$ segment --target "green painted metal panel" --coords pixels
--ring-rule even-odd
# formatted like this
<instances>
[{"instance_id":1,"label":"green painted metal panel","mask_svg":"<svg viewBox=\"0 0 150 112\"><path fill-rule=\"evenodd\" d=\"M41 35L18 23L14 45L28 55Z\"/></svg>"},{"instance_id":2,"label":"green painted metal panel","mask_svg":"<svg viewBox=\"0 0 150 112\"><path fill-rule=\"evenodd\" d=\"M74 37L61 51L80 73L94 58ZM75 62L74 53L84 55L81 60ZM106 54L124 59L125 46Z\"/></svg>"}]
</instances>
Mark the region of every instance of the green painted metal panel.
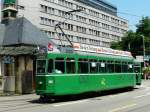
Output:
<instances>
[{"instance_id":1,"label":"green painted metal panel","mask_svg":"<svg viewBox=\"0 0 150 112\"><path fill-rule=\"evenodd\" d=\"M100 91L114 89L119 88L130 87L134 87L136 84L136 78L134 73L105 73L101 74L51 74L40 76L36 76L36 82L37 86L36 89L36 93L40 95L59 95L76 94L93 91ZM91 56L87 55L71 54L59 53L61 54L50 53L52 54L47 54L47 59L64 58L75 58L76 62L76 66L78 69L77 60L77 59L84 58L82 59L87 59L106 60L117 61L133 62L134 59L131 57L126 57L109 55ZM39 83L43 81L43 85ZM49 83L50 80L50 82L52 81L54 83ZM140 81L140 76L139 79Z\"/></svg>"},{"instance_id":2,"label":"green painted metal panel","mask_svg":"<svg viewBox=\"0 0 150 112\"><path fill-rule=\"evenodd\" d=\"M4 4L15 4L16 2L16 0L4 0Z\"/></svg>"},{"instance_id":3,"label":"green painted metal panel","mask_svg":"<svg viewBox=\"0 0 150 112\"><path fill-rule=\"evenodd\" d=\"M36 93L40 95L43 94L49 95L53 93L54 93L54 78L52 77L47 77L43 75L44 76L37 76L36 79Z\"/></svg>"},{"instance_id":4,"label":"green painted metal panel","mask_svg":"<svg viewBox=\"0 0 150 112\"><path fill-rule=\"evenodd\" d=\"M49 82L46 82L45 89L42 94L48 94L59 95L76 94L93 91L98 91L114 89L118 88L129 87L134 87L136 83L135 74L100 74L94 74L82 75L84 74L76 75L70 74L65 74L57 75L59 74L55 74L51 76L43 76L46 80L53 79L54 83L52 84L46 84ZM38 87L37 88L36 93L39 94L41 94L42 89ZM37 81L41 80L40 81L44 80L42 78L37 76L36 84L40 83Z\"/></svg>"}]
</instances>

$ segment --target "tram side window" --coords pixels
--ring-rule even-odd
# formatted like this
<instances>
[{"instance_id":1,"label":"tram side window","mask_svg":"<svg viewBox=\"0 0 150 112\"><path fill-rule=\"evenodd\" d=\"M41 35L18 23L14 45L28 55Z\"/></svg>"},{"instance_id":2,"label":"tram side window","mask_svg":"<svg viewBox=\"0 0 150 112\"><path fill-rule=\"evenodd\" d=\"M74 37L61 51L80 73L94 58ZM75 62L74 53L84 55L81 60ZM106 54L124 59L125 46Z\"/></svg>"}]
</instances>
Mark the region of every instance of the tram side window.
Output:
<instances>
[{"instance_id":1,"label":"tram side window","mask_svg":"<svg viewBox=\"0 0 150 112\"><path fill-rule=\"evenodd\" d=\"M53 61L54 63L53 59L49 59L48 62L48 73L52 73L53 72L53 68L54 64Z\"/></svg>"},{"instance_id":2,"label":"tram side window","mask_svg":"<svg viewBox=\"0 0 150 112\"><path fill-rule=\"evenodd\" d=\"M55 61L55 73L64 73L65 71L65 63L63 58L56 58Z\"/></svg>"},{"instance_id":3,"label":"tram side window","mask_svg":"<svg viewBox=\"0 0 150 112\"><path fill-rule=\"evenodd\" d=\"M98 65L96 61L97 60L90 60L90 64L89 62L90 66L90 73L98 73Z\"/></svg>"},{"instance_id":4,"label":"tram side window","mask_svg":"<svg viewBox=\"0 0 150 112\"><path fill-rule=\"evenodd\" d=\"M78 73L88 73L89 70L88 65L88 60L79 59L78 66Z\"/></svg>"},{"instance_id":5,"label":"tram side window","mask_svg":"<svg viewBox=\"0 0 150 112\"><path fill-rule=\"evenodd\" d=\"M115 72L117 73L121 73L121 63L117 62L115 64Z\"/></svg>"},{"instance_id":6,"label":"tram side window","mask_svg":"<svg viewBox=\"0 0 150 112\"><path fill-rule=\"evenodd\" d=\"M75 59L67 59L66 62L66 72L69 73L75 73L76 69L75 64Z\"/></svg>"},{"instance_id":7,"label":"tram side window","mask_svg":"<svg viewBox=\"0 0 150 112\"><path fill-rule=\"evenodd\" d=\"M106 63L101 61L99 64L99 73L105 73L105 72L106 66L105 68L106 65L104 64Z\"/></svg>"},{"instance_id":8,"label":"tram side window","mask_svg":"<svg viewBox=\"0 0 150 112\"><path fill-rule=\"evenodd\" d=\"M114 65L113 61L109 61L107 64L107 72L110 73L114 73Z\"/></svg>"},{"instance_id":9,"label":"tram side window","mask_svg":"<svg viewBox=\"0 0 150 112\"><path fill-rule=\"evenodd\" d=\"M128 66L128 72L131 73L133 72L133 64L129 63Z\"/></svg>"},{"instance_id":10,"label":"tram side window","mask_svg":"<svg viewBox=\"0 0 150 112\"><path fill-rule=\"evenodd\" d=\"M128 71L128 67L127 63L123 63L122 66L122 72L127 73Z\"/></svg>"}]
</instances>

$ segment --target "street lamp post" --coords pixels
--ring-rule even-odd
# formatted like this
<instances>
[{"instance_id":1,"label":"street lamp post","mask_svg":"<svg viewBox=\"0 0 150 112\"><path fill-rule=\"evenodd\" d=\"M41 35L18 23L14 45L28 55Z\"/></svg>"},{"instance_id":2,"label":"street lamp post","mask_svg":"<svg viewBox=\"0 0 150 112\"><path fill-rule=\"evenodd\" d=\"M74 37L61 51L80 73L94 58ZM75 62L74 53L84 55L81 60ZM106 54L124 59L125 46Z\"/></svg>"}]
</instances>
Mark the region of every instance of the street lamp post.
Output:
<instances>
[{"instance_id":1,"label":"street lamp post","mask_svg":"<svg viewBox=\"0 0 150 112\"><path fill-rule=\"evenodd\" d=\"M146 67L144 57L145 59L146 54L145 53L145 40L143 35L141 35L143 42L143 55L144 67Z\"/></svg>"},{"instance_id":2,"label":"street lamp post","mask_svg":"<svg viewBox=\"0 0 150 112\"><path fill-rule=\"evenodd\" d=\"M144 69L146 69L146 64L144 59L146 55L145 50L145 42L144 35L141 35L143 42L143 57L144 65ZM148 75L147 73L142 74L144 75L144 79L146 80Z\"/></svg>"}]
</instances>

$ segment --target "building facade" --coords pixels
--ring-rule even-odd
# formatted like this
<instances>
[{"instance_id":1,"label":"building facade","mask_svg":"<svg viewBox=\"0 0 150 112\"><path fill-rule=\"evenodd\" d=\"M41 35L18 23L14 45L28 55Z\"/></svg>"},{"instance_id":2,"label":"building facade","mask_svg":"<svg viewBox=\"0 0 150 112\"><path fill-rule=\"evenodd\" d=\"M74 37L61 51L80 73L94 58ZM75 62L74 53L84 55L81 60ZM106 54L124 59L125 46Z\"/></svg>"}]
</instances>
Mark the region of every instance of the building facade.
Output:
<instances>
[{"instance_id":1,"label":"building facade","mask_svg":"<svg viewBox=\"0 0 150 112\"><path fill-rule=\"evenodd\" d=\"M113 41L120 41L125 32L128 30L128 21L117 16L117 8L113 5L103 0L17 0L18 13L18 17L25 17L35 25L39 27L42 31L46 32L49 36L55 43L60 44L60 42L59 38L62 38L61 39L65 45L68 44L64 36L60 31L57 35L54 26L60 22L62 22L61 26L63 29L68 38L74 43L86 44L95 46L110 47L110 43ZM76 9L81 9L82 11L81 12L67 13L66 12L74 10L78 10Z\"/></svg>"},{"instance_id":2,"label":"building facade","mask_svg":"<svg viewBox=\"0 0 150 112\"><path fill-rule=\"evenodd\" d=\"M2 9L2 0L0 2L0 9L1 11ZM0 21L1 23L2 13L2 12L0 11Z\"/></svg>"}]
</instances>

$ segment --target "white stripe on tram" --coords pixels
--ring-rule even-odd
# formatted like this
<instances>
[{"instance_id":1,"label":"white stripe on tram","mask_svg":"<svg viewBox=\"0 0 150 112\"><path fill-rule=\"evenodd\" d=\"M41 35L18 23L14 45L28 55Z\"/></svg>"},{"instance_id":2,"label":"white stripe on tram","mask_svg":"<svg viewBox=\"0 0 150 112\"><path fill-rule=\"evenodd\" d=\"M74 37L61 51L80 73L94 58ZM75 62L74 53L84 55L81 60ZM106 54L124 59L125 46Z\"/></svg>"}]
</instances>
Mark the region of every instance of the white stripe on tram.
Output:
<instances>
[{"instance_id":1,"label":"white stripe on tram","mask_svg":"<svg viewBox=\"0 0 150 112\"><path fill-rule=\"evenodd\" d=\"M134 73L118 73L114 74L62 74L48 75L35 75L38 76L47 76L45 77L52 76L77 76L86 75L84 76L88 75L90 76L93 75L119 75L123 74L127 75L132 74L136 74Z\"/></svg>"}]
</instances>

